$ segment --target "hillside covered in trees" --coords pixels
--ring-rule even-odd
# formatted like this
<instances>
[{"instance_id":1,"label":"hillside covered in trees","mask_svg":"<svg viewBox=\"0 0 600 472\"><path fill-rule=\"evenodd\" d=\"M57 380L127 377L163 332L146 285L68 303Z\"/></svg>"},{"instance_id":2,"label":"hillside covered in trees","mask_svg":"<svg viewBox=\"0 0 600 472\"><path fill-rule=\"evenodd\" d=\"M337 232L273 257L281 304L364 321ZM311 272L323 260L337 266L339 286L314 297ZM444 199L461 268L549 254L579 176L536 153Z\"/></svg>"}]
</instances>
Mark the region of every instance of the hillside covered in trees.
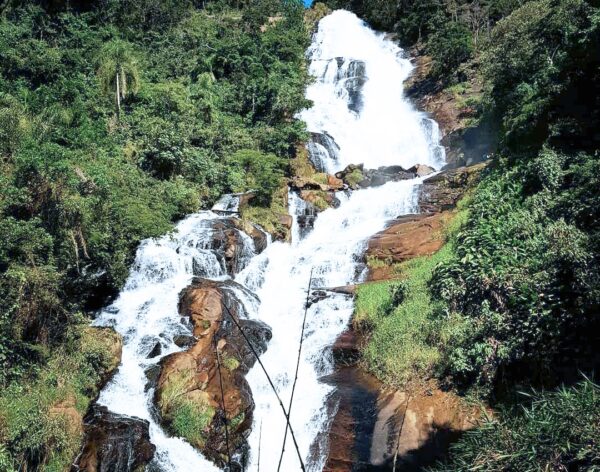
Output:
<instances>
[{"instance_id":1,"label":"hillside covered in trees","mask_svg":"<svg viewBox=\"0 0 600 472\"><path fill-rule=\"evenodd\" d=\"M304 53L309 41L301 2L268 0L244 1L27 1L9 0L0 2L0 470L63 469L73 457L73 437L47 410L58 402L75 395L78 409L84 413L107 361L105 346L84 329L90 313L101 306L123 286L139 241L167 233L175 220L209 205L224 192L259 189L254 205L268 207L273 192L287 171L297 143L305 140L304 125L292 116L306 105Z\"/></svg>"},{"instance_id":2,"label":"hillside covered in trees","mask_svg":"<svg viewBox=\"0 0 600 472\"><path fill-rule=\"evenodd\" d=\"M408 279L392 292L379 291L381 307L396 303L395 316L410 316L413 325L373 317L375 327L365 352L368 368L388 382L401 385L432 376L449 387L490 401L503 412L486 426L466 434L456 446L443 470L595 470L600 464L598 388L593 382L599 366L600 224L598 183L599 161L600 13L598 2L582 0L484 1L428 0L424 1L330 0L330 7L351 9L375 27L396 34L401 44L433 59L430 71L414 94L457 96L469 117L467 133L491 128L499 144L480 183L460 204L460 222L447 236L447 246L429 262L423 260L403 269ZM410 314L411 300L419 295L429 301L424 316ZM370 306L376 289L364 290L364 306ZM410 349L393 349L394 339L410 343ZM554 388L582 381L579 385L553 393Z\"/></svg>"}]
</instances>

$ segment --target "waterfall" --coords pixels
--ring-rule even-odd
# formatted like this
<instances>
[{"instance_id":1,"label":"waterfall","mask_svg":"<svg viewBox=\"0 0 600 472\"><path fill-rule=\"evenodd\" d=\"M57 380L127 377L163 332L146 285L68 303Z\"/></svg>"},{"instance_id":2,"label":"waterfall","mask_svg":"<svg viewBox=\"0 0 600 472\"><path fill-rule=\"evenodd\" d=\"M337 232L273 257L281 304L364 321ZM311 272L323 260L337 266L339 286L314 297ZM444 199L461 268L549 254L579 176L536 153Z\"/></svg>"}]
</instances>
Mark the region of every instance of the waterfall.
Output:
<instances>
[{"instance_id":1,"label":"waterfall","mask_svg":"<svg viewBox=\"0 0 600 472\"><path fill-rule=\"evenodd\" d=\"M387 221L400 215L417 212L419 179L412 179L354 192L337 194L340 205L315 215L313 207L292 193L289 200L293 218L292 243L274 242L259 255L250 236L238 230L242 248L233 268L214 238L227 219L213 212L200 212L181 221L172 234L142 243L125 286L116 301L102 312L94 324L113 327L124 337L122 363L113 379L102 391L97 402L114 412L149 420L151 441L158 447L151 469L167 472L210 471L219 470L183 439L171 437L158 425L153 413L153 389L147 374L165 355L182 350L172 341L175 335L191 333L188 323L177 312L178 295L196 275L217 280L233 279L247 289L236 294L248 317L260 320L272 327L272 339L262 359L286 407L290 398L309 276L313 270L312 289L340 286L361 281L366 276L362 256L368 238L385 227ZM321 169L333 173L352 163L371 168L392 164L407 167L419 163L439 167L444 159L436 123L414 109L404 98L402 84L413 68L397 45L371 30L352 13L339 10L322 19L308 53L310 72L316 79L306 92L315 105L299 115L312 134L309 150ZM327 451L327 430L337 408L330 396L334 388L319 381L333 370L331 346L349 323L354 304L348 296L333 294L308 308L306 330L291 420L308 471L322 471ZM276 471L285 425L279 406L261 370L255 365L247 376L256 403L250 438L250 470L257 470L259 446L261 471ZM301 470L289 434L281 471ZM233 195L224 197L213 209L225 213L238 211L239 197Z\"/></svg>"},{"instance_id":2,"label":"waterfall","mask_svg":"<svg viewBox=\"0 0 600 472\"><path fill-rule=\"evenodd\" d=\"M320 167L334 173L349 164L364 163L366 168L397 164L407 167L419 163L439 167L444 159L436 123L417 111L403 96L403 84L413 67L395 44L371 30L353 14L345 11L337 11L321 20L309 51L310 72L317 80L307 89L307 97L313 101L313 107L300 114L312 134L311 143L320 145L326 152L319 152ZM348 195L339 192L340 207L320 212L311 231L299 231L300 216L306 208L297 197L290 199L295 226L292 244L273 243L262 255L269 263L252 260L244 277L253 271L262 281L257 293L261 301L257 317L272 327L273 339L262 358L286 406L291 392L308 280L313 269L312 288L335 287L357 282L364 277L364 267L360 261L368 238L385 227L386 222L399 215L418 212L417 201L420 178L358 191ZM333 295L309 307L298 382L291 414L291 422L308 469L312 471L322 470L326 456L328 427L337 407L330 400L333 388L318 380L333 371L331 346L347 325L353 310L353 301L344 295ZM261 469L270 472L277 468L285 422L262 373L255 367L247 374L256 405L253 430L249 439L252 453L250 471L257 467L259 440L261 436ZM282 470L287 471L301 470L289 434ZM332 152L325 147L323 137L327 138Z\"/></svg>"}]
</instances>

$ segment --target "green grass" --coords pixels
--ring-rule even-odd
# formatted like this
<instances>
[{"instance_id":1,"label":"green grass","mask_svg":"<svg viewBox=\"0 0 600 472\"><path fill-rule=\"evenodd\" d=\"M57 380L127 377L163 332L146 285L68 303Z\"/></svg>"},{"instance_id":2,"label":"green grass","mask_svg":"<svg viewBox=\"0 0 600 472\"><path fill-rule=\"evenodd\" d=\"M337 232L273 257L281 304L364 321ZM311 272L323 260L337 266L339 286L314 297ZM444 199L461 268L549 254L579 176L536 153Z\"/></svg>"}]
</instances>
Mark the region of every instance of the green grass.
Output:
<instances>
[{"instance_id":1,"label":"green grass","mask_svg":"<svg viewBox=\"0 0 600 472\"><path fill-rule=\"evenodd\" d=\"M234 371L235 370L240 366L240 362L235 357L227 355L224 355L222 359L223 366L230 371Z\"/></svg>"},{"instance_id":2,"label":"green grass","mask_svg":"<svg viewBox=\"0 0 600 472\"><path fill-rule=\"evenodd\" d=\"M360 181L364 180L364 176L360 169L354 169L352 172L345 177L345 181L347 182L349 186L353 188L357 186Z\"/></svg>"},{"instance_id":3,"label":"green grass","mask_svg":"<svg viewBox=\"0 0 600 472\"><path fill-rule=\"evenodd\" d=\"M448 241L437 253L393 265L394 271L398 276L398 280L387 281L364 284L358 288L355 307L354 322L357 329L369 331L368 341L363 350L363 361L368 369L387 384L401 387L413 382L426 379L434 375L442 360L444 345L453 333L461 328L461 317L441 315L445 307L442 302L433 300L430 291L429 284L435 267L453 257L453 238L458 232L468 217L468 197L461 200L456 211L448 215L444 222L440 236ZM377 268L385 262L378 259ZM394 288L401 285L401 294Z\"/></svg>"},{"instance_id":4,"label":"green grass","mask_svg":"<svg viewBox=\"0 0 600 472\"><path fill-rule=\"evenodd\" d=\"M478 470L491 472L512 471L526 472L574 470L583 471L600 471L600 387L587 379L578 385L553 392L544 392L531 394L524 401L530 405L502 410L496 419L489 418L479 427L465 433L458 443L452 446L450 453L450 460L445 464L440 464L432 470L440 472L465 472Z\"/></svg>"},{"instance_id":5,"label":"green grass","mask_svg":"<svg viewBox=\"0 0 600 472\"><path fill-rule=\"evenodd\" d=\"M188 401L183 397L176 404L171 414L172 416L171 427L174 433L179 436L184 438L192 444L203 445L207 428L214 417L215 412L214 408L202 403Z\"/></svg>"},{"instance_id":6,"label":"green grass","mask_svg":"<svg viewBox=\"0 0 600 472\"><path fill-rule=\"evenodd\" d=\"M161 391L158 404L163 418L168 425L172 433L199 447L203 447L206 440L207 429L215 414L215 409L208 404L208 399L200 396L191 397L188 386L193 382L193 371L183 371L169 376Z\"/></svg>"},{"instance_id":7,"label":"green grass","mask_svg":"<svg viewBox=\"0 0 600 472\"><path fill-rule=\"evenodd\" d=\"M82 439L81 421L92 399L97 395L100 380L117 366L120 360L117 355L119 342L117 334L111 331L91 328L84 326L74 326L70 331L67 344L52 353L47 363L26 381L11 384L0 392L0 471L20 470L27 465L26 458L36 458L41 465L38 470L50 472L67 470L78 450Z\"/></svg>"},{"instance_id":8,"label":"green grass","mask_svg":"<svg viewBox=\"0 0 600 472\"><path fill-rule=\"evenodd\" d=\"M386 383L397 386L403 386L413 381L431 376L440 358L440 320L434 317L437 303L432 300L428 287L428 283L437 264L451 256L451 248L448 243L436 254L411 260L400 265L404 290L404 300L398 305L394 307L392 287L397 286L399 281L389 281L363 285L358 289L356 304L355 323L372 331L363 353L365 362L369 370Z\"/></svg>"},{"instance_id":9,"label":"green grass","mask_svg":"<svg viewBox=\"0 0 600 472\"><path fill-rule=\"evenodd\" d=\"M312 178L313 181L319 184L326 185L328 184L328 175L325 173L316 173Z\"/></svg>"}]
</instances>

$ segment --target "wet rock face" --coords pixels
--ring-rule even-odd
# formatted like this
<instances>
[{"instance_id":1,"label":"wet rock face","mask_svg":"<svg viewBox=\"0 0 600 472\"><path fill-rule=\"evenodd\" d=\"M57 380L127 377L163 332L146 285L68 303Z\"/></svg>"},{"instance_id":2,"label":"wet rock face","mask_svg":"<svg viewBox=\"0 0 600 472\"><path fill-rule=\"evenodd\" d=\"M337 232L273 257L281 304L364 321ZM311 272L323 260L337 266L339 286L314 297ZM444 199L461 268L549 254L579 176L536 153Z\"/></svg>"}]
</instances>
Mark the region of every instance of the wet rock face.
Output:
<instances>
[{"instance_id":1,"label":"wet rock face","mask_svg":"<svg viewBox=\"0 0 600 472\"><path fill-rule=\"evenodd\" d=\"M454 208L459 200L468 188L472 186L477 180L481 171L487 166L486 162L467 167L461 167L456 169L446 170L436 175L424 180L419 197L419 205L421 212L428 213L436 213Z\"/></svg>"},{"instance_id":2,"label":"wet rock face","mask_svg":"<svg viewBox=\"0 0 600 472\"><path fill-rule=\"evenodd\" d=\"M339 159L339 153L340 149L338 145L335 141L332 136L325 132L321 133L311 132L311 136L307 144L307 149L310 161L317 172L326 172L326 167L325 163L329 160L336 161Z\"/></svg>"},{"instance_id":3,"label":"wet rock face","mask_svg":"<svg viewBox=\"0 0 600 472\"><path fill-rule=\"evenodd\" d=\"M433 169L426 166L418 165L408 170L396 165L392 166L383 166L376 169L364 169L364 165L350 165L334 175L350 188L354 190L363 188L376 187L383 185L388 182L412 179L418 176L418 171L424 174L427 168L433 172Z\"/></svg>"},{"instance_id":4,"label":"wet rock face","mask_svg":"<svg viewBox=\"0 0 600 472\"><path fill-rule=\"evenodd\" d=\"M255 226L251 224L245 224L240 220L236 218L226 218L212 221L212 228L214 232L210 247L209 249L216 251L222 254L227 273L232 276L241 271L245 267L251 256L251 248L249 248L245 239L244 232L252 239L256 254L261 252L267 247L267 237L265 233Z\"/></svg>"},{"instance_id":5,"label":"wet rock face","mask_svg":"<svg viewBox=\"0 0 600 472\"><path fill-rule=\"evenodd\" d=\"M348 104L348 108L352 111L359 113L363 107L362 90L367 80L366 69L366 65L364 61L356 60L349 60L339 57L335 59L338 67L336 79L343 87L349 98Z\"/></svg>"},{"instance_id":6,"label":"wet rock face","mask_svg":"<svg viewBox=\"0 0 600 472\"><path fill-rule=\"evenodd\" d=\"M72 468L72 472L126 472L142 470L153 459L156 449L154 445L150 443L149 430L149 423L145 420L109 412L105 406L93 405L84 419L84 428L85 434L82 451L76 460Z\"/></svg>"},{"instance_id":7,"label":"wet rock face","mask_svg":"<svg viewBox=\"0 0 600 472\"><path fill-rule=\"evenodd\" d=\"M155 398L162 423L174 434L181 435L217 464L223 467L227 462L227 444L225 440L225 425L227 424L229 439L229 448L237 468L243 467L247 459L248 449L246 438L251 425L254 403L245 375L255 362L254 355L233 320L233 316L258 354L264 353L271 338L271 329L262 322L246 319L245 309L235 294L244 288L233 281L215 281L198 278L180 294L179 311L184 316L189 317L196 342L189 350L166 356L161 363L161 372L158 379ZM186 433L177 429L177 422L191 411L198 427ZM225 307L232 311L230 316Z\"/></svg>"},{"instance_id":8,"label":"wet rock face","mask_svg":"<svg viewBox=\"0 0 600 472\"><path fill-rule=\"evenodd\" d=\"M368 243L366 255L385 261L399 262L435 253L443 246L444 240L439 235L443 225L444 219L440 214L432 215L419 214L402 216L394 221L384 230L372 236Z\"/></svg>"}]
</instances>

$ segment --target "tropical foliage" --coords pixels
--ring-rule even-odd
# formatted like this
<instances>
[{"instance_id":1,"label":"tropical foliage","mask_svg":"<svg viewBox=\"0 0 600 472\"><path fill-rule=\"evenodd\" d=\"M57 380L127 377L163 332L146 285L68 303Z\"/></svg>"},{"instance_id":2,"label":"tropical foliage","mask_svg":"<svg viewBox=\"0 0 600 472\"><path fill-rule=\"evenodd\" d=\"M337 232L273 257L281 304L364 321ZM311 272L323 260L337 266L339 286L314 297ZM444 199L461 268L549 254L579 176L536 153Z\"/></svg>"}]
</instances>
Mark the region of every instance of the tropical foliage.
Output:
<instances>
[{"instance_id":1,"label":"tropical foliage","mask_svg":"<svg viewBox=\"0 0 600 472\"><path fill-rule=\"evenodd\" d=\"M294 0L234 1L149 0L117 1L0 1L0 391L20 392L34 403L33 386L44 382L57 352L64 352L71 328L86 320L80 317L100 306L123 285L137 245L142 239L167 233L176 219L209 205L223 192L260 187L254 205L269 206L272 192L295 155L296 144L305 140L304 127L293 116L306 105L304 90L307 78L303 57L309 38L303 19L303 6ZM16 414L15 421L4 422L4 406L15 404L0 400L0 465L14 460L14 467L24 470L52 460L51 453L32 457L31 449L51 440L41 429L37 438L26 438L12 426L29 420Z\"/></svg>"}]
</instances>

